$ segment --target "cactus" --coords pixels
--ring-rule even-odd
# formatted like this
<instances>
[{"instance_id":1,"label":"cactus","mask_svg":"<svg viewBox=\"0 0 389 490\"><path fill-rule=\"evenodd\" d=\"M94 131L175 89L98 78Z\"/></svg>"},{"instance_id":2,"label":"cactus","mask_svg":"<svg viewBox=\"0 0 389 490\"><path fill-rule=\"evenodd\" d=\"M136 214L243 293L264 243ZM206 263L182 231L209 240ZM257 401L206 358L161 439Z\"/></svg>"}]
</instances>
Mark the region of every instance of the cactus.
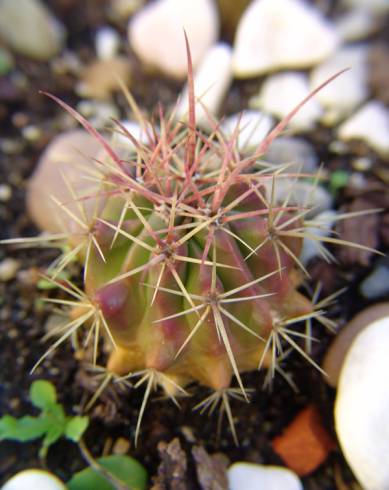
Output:
<instances>
[{"instance_id":1,"label":"cactus","mask_svg":"<svg viewBox=\"0 0 389 490\"><path fill-rule=\"evenodd\" d=\"M65 232L42 238L45 243L66 245L62 254L50 268L50 281L68 295L67 299L51 299L68 310L69 320L54 331L57 338L37 364L41 362L67 338L76 342L82 337L91 348L92 363L97 364L101 342L110 344L110 353L104 370L105 377L97 396L110 380L118 381L136 378L135 387L146 386L136 430L137 439L146 403L152 391L160 386L172 400L184 393L188 383L197 382L212 389L212 395L201 403L198 408L213 410L220 401L230 421L232 433L236 439L228 397L248 399L248 391L243 384L240 373L264 367L268 367L270 379L280 369L279 361L290 346L318 368L299 341L310 335L294 325L316 319L329 327L324 315L325 302L314 303L300 292L298 288L306 271L299 258L305 228L313 225L306 217L309 209L275 201L275 190L279 179L300 179L305 175L288 173L288 166L272 168L260 162L271 143L301 106L321 88L316 90L276 127L249 157L240 155L237 145L239 126L231 137L226 138L210 115L211 135L196 130L195 103L190 54L188 49L189 114L187 123L175 122L174 113L167 117L160 109L159 131L144 117L125 88L125 93L147 135L147 143L139 142L117 121L117 130L135 145L136 151L131 159L122 159L109 143L83 118L55 96L48 95L74 116L105 150L105 159L91 162L91 177L97 190L89 194L80 192L67 183L73 202L62 202L54 197L64 218ZM83 265L83 289L61 278L61 274L75 258ZM337 238L317 237L317 240L341 243Z\"/></svg>"}]
</instances>

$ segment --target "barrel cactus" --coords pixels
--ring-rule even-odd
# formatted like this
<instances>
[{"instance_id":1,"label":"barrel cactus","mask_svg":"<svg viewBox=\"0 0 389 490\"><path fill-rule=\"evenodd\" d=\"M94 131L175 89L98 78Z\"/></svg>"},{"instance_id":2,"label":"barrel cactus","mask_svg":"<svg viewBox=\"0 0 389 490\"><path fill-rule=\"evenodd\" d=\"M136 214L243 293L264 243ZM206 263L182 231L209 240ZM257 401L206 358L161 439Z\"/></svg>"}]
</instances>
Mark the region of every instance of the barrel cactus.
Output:
<instances>
[{"instance_id":1,"label":"barrel cactus","mask_svg":"<svg viewBox=\"0 0 389 490\"><path fill-rule=\"evenodd\" d=\"M288 197L281 204L274 199L277 183L283 179L298 179L306 176L289 172L287 167L270 167L261 161L273 139L282 131L299 107L277 126L250 156L242 156L238 147L239 127L227 138L220 129L219 123L209 115L210 135L196 129L195 100L189 61L189 112L187 122L175 121L174 114L166 116L160 110L158 128L141 115L130 95L126 93L146 137L139 142L118 122L115 130L132 143L135 151L124 159L103 136L78 114L55 97L51 96L77 119L102 147L105 155L90 161L88 173L83 169L75 187L65 173L56 176L72 199L62 200L53 193L52 197L62 218L62 232L39 238L42 242L61 244L63 253L49 269L48 279L68 295L67 299L52 299L68 311L68 320L56 329L53 343L39 363L68 338L78 344L82 338L89 347L91 361L95 364L101 360L99 349L104 342L109 344L104 383L134 378L133 387L145 386L145 393L136 430L136 438L146 403L153 389L162 388L174 401L192 381L213 389L213 394L202 403L201 408L214 408L220 401L229 418L235 437L228 397L249 399L240 373L264 367L268 368L270 377L281 370L278 361L290 347L295 349L313 364L301 341L308 335L301 327L301 323L316 318L328 327L324 315L325 302L315 304L298 290L306 270L299 260L305 229L313 224L306 219L310 208L290 204ZM64 271L75 258L83 265L83 289L62 276ZM337 238L327 238L333 244Z\"/></svg>"}]
</instances>

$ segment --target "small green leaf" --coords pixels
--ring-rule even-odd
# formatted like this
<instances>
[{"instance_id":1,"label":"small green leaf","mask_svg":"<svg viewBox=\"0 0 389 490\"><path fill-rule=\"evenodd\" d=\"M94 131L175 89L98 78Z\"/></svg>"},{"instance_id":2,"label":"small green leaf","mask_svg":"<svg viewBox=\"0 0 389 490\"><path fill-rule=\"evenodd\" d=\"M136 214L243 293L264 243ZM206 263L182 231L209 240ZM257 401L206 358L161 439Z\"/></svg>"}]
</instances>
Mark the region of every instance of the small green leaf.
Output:
<instances>
[{"instance_id":1,"label":"small green leaf","mask_svg":"<svg viewBox=\"0 0 389 490\"><path fill-rule=\"evenodd\" d=\"M6 415L0 419L0 440L7 439L15 440L20 442L24 442L33 440L43 436L48 429L49 425L47 419L42 417L36 418L38 417L25 416L19 419L16 419L8 415Z\"/></svg>"},{"instance_id":2,"label":"small green leaf","mask_svg":"<svg viewBox=\"0 0 389 490\"><path fill-rule=\"evenodd\" d=\"M350 176L348 172L344 170L339 169L331 173L329 185L332 193L335 194L342 188L346 186L349 180Z\"/></svg>"},{"instance_id":3,"label":"small green leaf","mask_svg":"<svg viewBox=\"0 0 389 490\"><path fill-rule=\"evenodd\" d=\"M131 490L142 490L146 489L148 477L146 471L140 463L134 459L128 456L115 455L99 458L97 461L100 465L111 473L115 477L123 482ZM69 490L115 490L113 486L101 475L91 468L87 468L75 474L67 484Z\"/></svg>"},{"instance_id":4,"label":"small green leaf","mask_svg":"<svg viewBox=\"0 0 389 490\"><path fill-rule=\"evenodd\" d=\"M43 380L39 380L33 382L30 389L30 398L33 405L43 410L47 409L51 406L56 403L57 396L55 388L53 384L47 381Z\"/></svg>"},{"instance_id":5,"label":"small green leaf","mask_svg":"<svg viewBox=\"0 0 389 490\"><path fill-rule=\"evenodd\" d=\"M74 442L78 442L84 433L87 428L89 424L89 418L86 416L75 416L70 418L69 417L65 430L65 436Z\"/></svg>"}]
</instances>

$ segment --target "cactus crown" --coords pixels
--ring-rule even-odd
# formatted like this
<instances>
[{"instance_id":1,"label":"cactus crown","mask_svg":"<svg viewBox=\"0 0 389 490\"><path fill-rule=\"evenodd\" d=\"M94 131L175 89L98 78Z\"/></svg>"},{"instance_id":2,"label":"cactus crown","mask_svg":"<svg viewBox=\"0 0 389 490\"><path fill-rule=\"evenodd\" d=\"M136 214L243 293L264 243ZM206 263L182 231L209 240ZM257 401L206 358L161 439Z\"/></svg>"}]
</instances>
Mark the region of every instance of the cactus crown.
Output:
<instances>
[{"instance_id":1,"label":"cactus crown","mask_svg":"<svg viewBox=\"0 0 389 490\"><path fill-rule=\"evenodd\" d=\"M175 121L174 112L167 117L160 108L158 130L143 116L125 87L124 92L146 135L146 141L138 141L117 121L117 131L134 145L135 152L125 159L82 117L56 97L49 95L75 117L99 142L105 150L105 157L91 162L89 172L81 176L89 184L77 192L63 174L71 200L64 203L53 197L63 217L64 232L42 239L68 245L63 253L50 268L50 280L67 294L68 298L54 300L69 311L69 320L54 332L58 337L37 364L41 362L66 339L79 339L82 335L90 349L92 363L97 364L100 343L107 340L111 346L103 383L94 400L110 380L121 381L138 377L134 387L145 385L145 393L136 430L137 437L147 400L152 390L160 386L172 400L185 393L185 386L195 381L211 388L214 393L197 407L212 410L221 401L236 439L228 397L247 399L248 395L239 373L265 366L269 368L269 380L281 369L278 363L291 346L319 369L300 342L304 338L308 346L310 320L315 318L328 328L332 325L324 316L324 309L333 298L316 304L301 294L297 289L306 270L299 259L305 229L313 223L306 219L310 208L290 204L289 196L280 203L275 200L277 182L281 179L300 179L305 175L288 172L287 166L274 168L260 161L271 143L297 111L320 87L275 128L250 156L242 156L238 148L239 124L231 137L226 138L220 128L220 123L209 116L210 134L204 134L196 128L194 88L189 48L188 50L189 113L187 123ZM83 291L59 275L76 258L84 265ZM313 239L337 243L341 240L312 235ZM306 322L306 332L294 326ZM238 386L230 387L233 376Z\"/></svg>"}]
</instances>

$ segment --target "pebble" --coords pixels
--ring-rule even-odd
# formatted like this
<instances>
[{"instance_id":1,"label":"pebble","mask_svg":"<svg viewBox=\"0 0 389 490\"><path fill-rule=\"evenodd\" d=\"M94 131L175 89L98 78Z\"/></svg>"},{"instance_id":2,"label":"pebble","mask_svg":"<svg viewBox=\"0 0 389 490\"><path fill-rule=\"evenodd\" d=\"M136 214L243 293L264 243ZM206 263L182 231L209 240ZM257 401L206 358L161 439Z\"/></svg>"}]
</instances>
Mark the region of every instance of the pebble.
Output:
<instances>
[{"instance_id":1,"label":"pebble","mask_svg":"<svg viewBox=\"0 0 389 490\"><path fill-rule=\"evenodd\" d=\"M326 237L331 234L331 230L336 220L337 213L333 210L329 210L318 214L315 218L313 225L306 228L306 232L319 237ZM324 244L312 239L304 238L302 250L299 258L303 265L307 265L314 257L322 257L321 251Z\"/></svg>"},{"instance_id":2,"label":"pebble","mask_svg":"<svg viewBox=\"0 0 389 490\"><path fill-rule=\"evenodd\" d=\"M95 49L97 57L101 60L107 60L115 57L119 51L120 45L120 37L116 29L109 26L103 26L97 30L95 37Z\"/></svg>"},{"instance_id":3,"label":"pebble","mask_svg":"<svg viewBox=\"0 0 389 490\"><path fill-rule=\"evenodd\" d=\"M143 64L147 67L155 68L168 76L179 79L185 79L187 72L187 56L184 35L184 29L189 42L193 66L197 67L207 51L217 40L219 29L219 21L215 3L211 0L158 0L147 5L130 19L128 30L130 46Z\"/></svg>"},{"instance_id":4,"label":"pebble","mask_svg":"<svg viewBox=\"0 0 389 490\"><path fill-rule=\"evenodd\" d=\"M318 92L316 98L324 108L325 111L321 120L326 125L333 126L351 114L360 104L366 100L369 94L368 83L368 47L365 45L351 45L343 48L338 51L330 58L312 70L310 80L311 90L320 85L324 81L336 73L346 68L350 68Z\"/></svg>"},{"instance_id":5,"label":"pebble","mask_svg":"<svg viewBox=\"0 0 389 490\"><path fill-rule=\"evenodd\" d=\"M110 0L110 4L108 10L108 14L109 18L116 22L125 21L143 6L146 0Z\"/></svg>"},{"instance_id":6,"label":"pebble","mask_svg":"<svg viewBox=\"0 0 389 490\"><path fill-rule=\"evenodd\" d=\"M335 406L335 425L338 438L343 454L359 483L366 490L385 490L389 488L389 467L388 463L389 445L388 429L389 425L389 392L387 378L389 367L388 347L389 343L389 314L371 323L362 330L353 341L345 358L340 375Z\"/></svg>"},{"instance_id":7,"label":"pebble","mask_svg":"<svg viewBox=\"0 0 389 490\"><path fill-rule=\"evenodd\" d=\"M307 182L302 180L285 177L279 177L276 181L274 189L274 194L276 203L283 204L287 198L289 205L296 206L303 208L311 208L310 212L305 215L305 218L310 218L332 208L332 197L324 187ZM271 192L272 183L269 179L265 184L267 191L267 195L269 196Z\"/></svg>"},{"instance_id":8,"label":"pebble","mask_svg":"<svg viewBox=\"0 0 389 490\"><path fill-rule=\"evenodd\" d=\"M363 141L377 152L381 156L385 158L389 157L389 109L379 101L373 100L367 103L341 125L337 130L338 136L341 140L348 141L358 139Z\"/></svg>"},{"instance_id":9,"label":"pebble","mask_svg":"<svg viewBox=\"0 0 389 490\"><path fill-rule=\"evenodd\" d=\"M129 440L123 437L119 437L115 442L112 449L112 453L116 455L123 455L127 454L130 448L130 444Z\"/></svg>"},{"instance_id":10,"label":"pebble","mask_svg":"<svg viewBox=\"0 0 389 490\"><path fill-rule=\"evenodd\" d=\"M122 130L118 127L114 127L114 130L111 144L115 150L126 150L132 152L136 150L136 148L132 141L126 135L122 134ZM121 120L120 122L125 128L136 140L142 144L146 144L150 141L145 130L137 121L127 120Z\"/></svg>"},{"instance_id":11,"label":"pebble","mask_svg":"<svg viewBox=\"0 0 389 490\"><path fill-rule=\"evenodd\" d=\"M60 52L64 44L65 36L65 27L51 13L47 8L44 3L39 0L0 0L0 35L9 47L18 53L31 58L44 61L49 60Z\"/></svg>"},{"instance_id":12,"label":"pebble","mask_svg":"<svg viewBox=\"0 0 389 490\"><path fill-rule=\"evenodd\" d=\"M317 172L319 160L312 145L307 141L301 138L282 136L273 141L267 153L264 158L266 161L276 165L283 165L288 164L288 172L300 172L313 173Z\"/></svg>"},{"instance_id":13,"label":"pebble","mask_svg":"<svg viewBox=\"0 0 389 490\"><path fill-rule=\"evenodd\" d=\"M64 173L69 183L74 189L75 195L92 195L97 189L99 184L83 178L82 175L88 175L88 167L93 167L92 159L100 148L99 142L83 130L77 129L59 134L50 143L40 157L35 170L28 183L27 196L27 209L35 224L42 230L51 233L61 233L68 228L75 232L80 230L80 225L76 224L74 220L53 201L50 196L54 197L61 202L68 203L68 208L83 220L79 210L63 178ZM92 214L96 204L95 200L90 199L85 202L86 213Z\"/></svg>"},{"instance_id":14,"label":"pebble","mask_svg":"<svg viewBox=\"0 0 389 490\"><path fill-rule=\"evenodd\" d=\"M268 490L303 490L302 484L296 474L290 470L283 467L262 465L242 462L232 464L228 470L228 474L229 490L257 490L261 489Z\"/></svg>"},{"instance_id":15,"label":"pebble","mask_svg":"<svg viewBox=\"0 0 389 490\"><path fill-rule=\"evenodd\" d=\"M308 95L310 91L308 78L305 74L296 72L283 72L271 76L265 80L260 89L259 95L250 99L249 106L251 108L261 109L276 116L281 119L287 115L290 111ZM317 100L313 99L305 104L289 123L288 128L302 131L311 129L322 114L322 110Z\"/></svg>"},{"instance_id":16,"label":"pebble","mask_svg":"<svg viewBox=\"0 0 389 490\"><path fill-rule=\"evenodd\" d=\"M77 105L77 111L89 120L89 121L95 128L100 129L105 129L107 125L111 125L113 119L118 119L120 115L118 107L114 104L109 102L93 100L81 100Z\"/></svg>"},{"instance_id":17,"label":"pebble","mask_svg":"<svg viewBox=\"0 0 389 490\"><path fill-rule=\"evenodd\" d=\"M126 85L130 84L131 72L131 67L127 58L123 56L116 56L118 57L103 59L97 59L83 69L79 81L76 86L76 93L81 97L87 97L100 100L106 100L110 99L113 93L120 90L119 79Z\"/></svg>"},{"instance_id":18,"label":"pebble","mask_svg":"<svg viewBox=\"0 0 389 490\"><path fill-rule=\"evenodd\" d=\"M0 202L5 202L9 201L12 196L12 189L9 185L5 184L0 184Z\"/></svg>"},{"instance_id":19,"label":"pebble","mask_svg":"<svg viewBox=\"0 0 389 490\"><path fill-rule=\"evenodd\" d=\"M196 70L194 76L194 88L196 100L195 110L196 114L196 125L205 129L213 128L212 117L217 115L224 100L232 80L231 65L232 50L226 43L220 43L211 47L204 56ZM187 120L189 108L188 97L188 87L186 85L181 94L176 109L175 115L177 119Z\"/></svg>"},{"instance_id":20,"label":"pebble","mask_svg":"<svg viewBox=\"0 0 389 490\"><path fill-rule=\"evenodd\" d=\"M385 257L377 261L377 262L372 272L364 279L359 288L360 292L365 298L370 299L375 299L384 297L389 295L389 258Z\"/></svg>"},{"instance_id":21,"label":"pebble","mask_svg":"<svg viewBox=\"0 0 389 490\"><path fill-rule=\"evenodd\" d=\"M239 133L237 142L239 150L243 153L249 153L256 149L265 138L273 127L274 125L274 121L272 117L262 112L255 110L246 110L241 113L234 114L226 118L221 125L221 129L226 138L229 139L234 133L238 124L239 124Z\"/></svg>"},{"instance_id":22,"label":"pebble","mask_svg":"<svg viewBox=\"0 0 389 490\"><path fill-rule=\"evenodd\" d=\"M20 266L19 262L11 258L6 258L0 262L0 282L6 282L11 280L15 277L18 270Z\"/></svg>"},{"instance_id":23,"label":"pebble","mask_svg":"<svg viewBox=\"0 0 389 490\"><path fill-rule=\"evenodd\" d=\"M336 388L343 363L346 355L353 341L360 332L367 326L378 319L389 315L389 302L377 303L364 309L356 315L343 326L337 334L326 353L322 363L322 367L326 374L323 379L331 386Z\"/></svg>"},{"instance_id":24,"label":"pebble","mask_svg":"<svg viewBox=\"0 0 389 490\"><path fill-rule=\"evenodd\" d=\"M378 14L382 14L389 11L389 4L388 0L343 0L343 4L348 7L353 8L364 8L374 13Z\"/></svg>"},{"instance_id":25,"label":"pebble","mask_svg":"<svg viewBox=\"0 0 389 490\"><path fill-rule=\"evenodd\" d=\"M65 485L53 474L43 470L37 469L28 469L30 470L25 470L18 473L5 483L1 490L25 490L35 488L42 490L66 490Z\"/></svg>"},{"instance_id":26,"label":"pebble","mask_svg":"<svg viewBox=\"0 0 389 490\"><path fill-rule=\"evenodd\" d=\"M314 65L329 57L334 51L338 43L338 36L334 27L317 9L307 3L300 0L254 0L244 12L238 26L234 45L233 72L238 78L252 77L275 70L283 68L306 68Z\"/></svg>"},{"instance_id":27,"label":"pebble","mask_svg":"<svg viewBox=\"0 0 389 490\"><path fill-rule=\"evenodd\" d=\"M358 8L353 8L336 19L335 24L336 28L341 39L345 42L352 42L359 41L368 37L379 29L381 25L380 19L370 11L363 7Z\"/></svg>"}]
</instances>

